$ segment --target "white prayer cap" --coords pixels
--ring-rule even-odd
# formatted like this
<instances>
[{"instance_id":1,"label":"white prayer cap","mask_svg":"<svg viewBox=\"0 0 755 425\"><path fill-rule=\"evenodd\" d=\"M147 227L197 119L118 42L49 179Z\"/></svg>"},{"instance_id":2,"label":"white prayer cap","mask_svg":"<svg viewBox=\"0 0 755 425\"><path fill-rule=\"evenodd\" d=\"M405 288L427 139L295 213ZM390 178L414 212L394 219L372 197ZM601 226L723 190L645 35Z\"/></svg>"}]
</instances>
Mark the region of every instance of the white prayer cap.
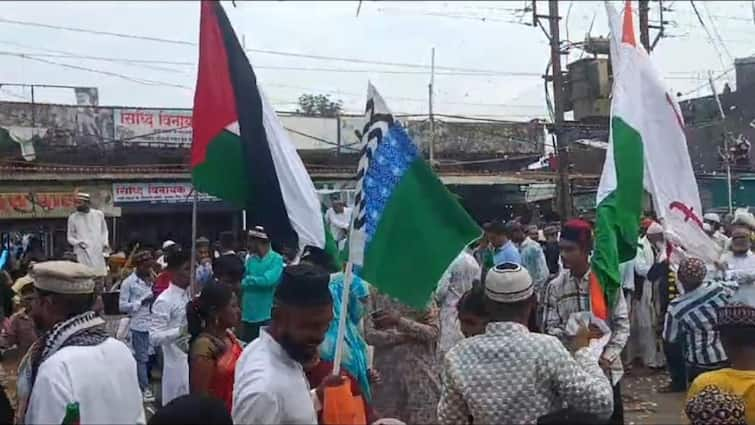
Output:
<instances>
[{"instance_id":1,"label":"white prayer cap","mask_svg":"<svg viewBox=\"0 0 755 425\"><path fill-rule=\"evenodd\" d=\"M77 192L75 195L75 196L77 200L86 201L90 201L91 199L91 198L90 194L82 192Z\"/></svg>"},{"instance_id":2,"label":"white prayer cap","mask_svg":"<svg viewBox=\"0 0 755 425\"><path fill-rule=\"evenodd\" d=\"M177 244L173 241L171 240L167 240L162 244L162 248L163 250L175 245Z\"/></svg>"},{"instance_id":3,"label":"white prayer cap","mask_svg":"<svg viewBox=\"0 0 755 425\"><path fill-rule=\"evenodd\" d=\"M653 222L648 228L646 232L648 235L659 234L663 234L664 232L663 228L662 227L659 223L655 222Z\"/></svg>"},{"instance_id":4,"label":"white prayer cap","mask_svg":"<svg viewBox=\"0 0 755 425\"><path fill-rule=\"evenodd\" d=\"M66 261L49 261L34 264L31 268L30 275L34 282L35 288L59 294L90 294L94 292L95 284L94 278L99 277L94 270L82 264Z\"/></svg>"},{"instance_id":5,"label":"white prayer cap","mask_svg":"<svg viewBox=\"0 0 755 425\"><path fill-rule=\"evenodd\" d=\"M751 213L746 210L737 210L734 217L733 224L739 224L747 226L751 228L755 228L755 216Z\"/></svg>"},{"instance_id":6,"label":"white prayer cap","mask_svg":"<svg viewBox=\"0 0 755 425\"><path fill-rule=\"evenodd\" d=\"M485 285L485 294L487 298L493 301L501 303L514 303L526 300L532 296L534 292L533 281L529 273L518 264L510 263L504 263L489 270L486 276Z\"/></svg>"},{"instance_id":7,"label":"white prayer cap","mask_svg":"<svg viewBox=\"0 0 755 425\"><path fill-rule=\"evenodd\" d=\"M265 240L269 240L269 238L265 231L264 227L260 226L255 226L254 228L248 231L248 236L253 238Z\"/></svg>"},{"instance_id":8,"label":"white prayer cap","mask_svg":"<svg viewBox=\"0 0 755 425\"><path fill-rule=\"evenodd\" d=\"M705 213L703 217L704 220L714 222L720 224L721 222L720 216L716 213Z\"/></svg>"}]
</instances>

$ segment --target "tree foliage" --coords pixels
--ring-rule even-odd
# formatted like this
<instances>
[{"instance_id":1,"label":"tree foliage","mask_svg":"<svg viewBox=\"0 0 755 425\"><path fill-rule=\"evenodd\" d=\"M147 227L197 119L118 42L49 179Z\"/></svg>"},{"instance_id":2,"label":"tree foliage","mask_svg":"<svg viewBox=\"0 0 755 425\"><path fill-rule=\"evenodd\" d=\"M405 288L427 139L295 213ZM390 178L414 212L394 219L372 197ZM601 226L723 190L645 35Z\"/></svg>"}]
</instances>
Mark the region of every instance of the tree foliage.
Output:
<instances>
[{"instance_id":1,"label":"tree foliage","mask_svg":"<svg viewBox=\"0 0 755 425\"><path fill-rule=\"evenodd\" d=\"M335 101L330 98L330 95L315 94L302 94L298 100L299 107L298 107L297 112L302 114L314 116L335 117L341 112L343 103L340 99Z\"/></svg>"}]
</instances>

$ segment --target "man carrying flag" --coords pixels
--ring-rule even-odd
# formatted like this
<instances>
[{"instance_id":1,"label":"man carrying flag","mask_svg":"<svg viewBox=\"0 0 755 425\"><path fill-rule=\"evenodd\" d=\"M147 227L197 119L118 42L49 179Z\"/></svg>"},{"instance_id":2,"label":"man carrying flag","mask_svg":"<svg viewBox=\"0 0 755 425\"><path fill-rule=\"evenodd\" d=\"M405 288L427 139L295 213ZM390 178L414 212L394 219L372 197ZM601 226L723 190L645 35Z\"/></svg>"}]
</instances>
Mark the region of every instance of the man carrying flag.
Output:
<instances>
[{"instance_id":1,"label":"man carrying flag","mask_svg":"<svg viewBox=\"0 0 755 425\"><path fill-rule=\"evenodd\" d=\"M545 329L546 333L556 336L569 346L573 335L567 335L567 324L574 315L584 312L595 312L597 301L594 292L597 277L591 268L589 259L593 244L591 224L581 219L573 219L564 224L561 232L560 249L565 271L549 285L545 318ZM627 306L623 293L620 289L616 293L614 302L608 309L608 317L603 318L610 328L610 337L600 357L600 365L606 371L614 386L614 411L610 421L611 424L623 424L623 407L619 382L623 374L621 353L629 337L630 324ZM599 339L604 333L598 329L596 323L591 323L592 338Z\"/></svg>"}]
</instances>

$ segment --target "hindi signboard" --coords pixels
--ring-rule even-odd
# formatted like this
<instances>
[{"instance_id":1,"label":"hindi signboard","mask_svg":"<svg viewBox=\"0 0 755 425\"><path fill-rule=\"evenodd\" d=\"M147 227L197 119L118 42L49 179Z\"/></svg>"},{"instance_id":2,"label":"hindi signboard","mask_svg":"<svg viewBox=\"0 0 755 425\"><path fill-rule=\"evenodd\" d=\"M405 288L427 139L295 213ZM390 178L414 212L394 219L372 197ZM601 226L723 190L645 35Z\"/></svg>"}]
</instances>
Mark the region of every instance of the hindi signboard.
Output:
<instances>
[{"instance_id":1,"label":"hindi signboard","mask_svg":"<svg viewBox=\"0 0 755 425\"><path fill-rule=\"evenodd\" d=\"M132 109L114 109L113 115L114 123L114 138L126 144L157 145L169 145L187 147L191 145L192 139L192 110Z\"/></svg>"},{"instance_id":2,"label":"hindi signboard","mask_svg":"<svg viewBox=\"0 0 755 425\"><path fill-rule=\"evenodd\" d=\"M120 216L120 209L113 206L113 200L109 187L95 186L74 188L52 188L33 188L26 190L15 188L5 192L0 192L0 219L36 219L65 218L75 211L75 189L85 192L90 194L93 207L100 209L107 217Z\"/></svg>"},{"instance_id":3,"label":"hindi signboard","mask_svg":"<svg viewBox=\"0 0 755 425\"><path fill-rule=\"evenodd\" d=\"M131 183L113 183L113 195L115 203L132 203L139 202L162 203L181 203L192 202L193 198L192 187L191 183L187 182L148 183L135 182ZM205 194L199 192L198 197L199 202L215 202L220 201L218 198Z\"/></svg>"}]
</instances>

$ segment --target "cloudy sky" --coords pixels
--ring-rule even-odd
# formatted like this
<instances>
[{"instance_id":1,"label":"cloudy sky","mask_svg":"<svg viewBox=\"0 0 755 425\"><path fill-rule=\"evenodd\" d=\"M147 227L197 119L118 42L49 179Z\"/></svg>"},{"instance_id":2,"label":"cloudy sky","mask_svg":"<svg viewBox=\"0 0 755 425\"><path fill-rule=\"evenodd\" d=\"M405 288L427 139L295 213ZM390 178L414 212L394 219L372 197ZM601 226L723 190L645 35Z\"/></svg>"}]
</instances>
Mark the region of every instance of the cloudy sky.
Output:
<instances>
[{"instance_id":1,"label":"cloudy sky","mask_svg":"<svg viewBox=\"0 0 755 425\"><path fill-rule=\"evenodd\" d=\"M516 0L494 2L364 2L357 18L357 1L320 2L238 1L235 9L229 1L222 2L239 36L243 39L262 86L279 110L294 110L296 100L301 93L322 93L343 100L346 111L361 111L368 78L379 88L395 112L426 114L431 50L435 47L435 113L503 118L520 120L547 116L541 76L549 60L548 40L539 28L530 26L531 12L521 10L532 2ZM100 104L160 107L191 107L196 71L199 7L197 2L93 2L22 2L0 1L0 83L28 83L99 87ZM668 38L661 39L653 55L674 92L706 94L705 79L709 70L717 75L733 67L733 59L755 54L755 27L752 1L696 1L705 28L699 22L689 1L665 1ZM603 2L561 1L562 37L579 43L590 30L593 35L608 34ZM41 88L35 90L37 101L74 103L72 90ZM29 100L29 88L0 87L1 100ZM45 25L130 35L125 37L55 29ZM658 3L652 1L651 19L658 21ZM568 60L578 59L584 52L573 47ZM717 82L734 81L734 72L729 72ZM539 12L547 13L547 1L538 1ZM151 42L143 37L165 40Z\"/></svg>"}]
</instances>

